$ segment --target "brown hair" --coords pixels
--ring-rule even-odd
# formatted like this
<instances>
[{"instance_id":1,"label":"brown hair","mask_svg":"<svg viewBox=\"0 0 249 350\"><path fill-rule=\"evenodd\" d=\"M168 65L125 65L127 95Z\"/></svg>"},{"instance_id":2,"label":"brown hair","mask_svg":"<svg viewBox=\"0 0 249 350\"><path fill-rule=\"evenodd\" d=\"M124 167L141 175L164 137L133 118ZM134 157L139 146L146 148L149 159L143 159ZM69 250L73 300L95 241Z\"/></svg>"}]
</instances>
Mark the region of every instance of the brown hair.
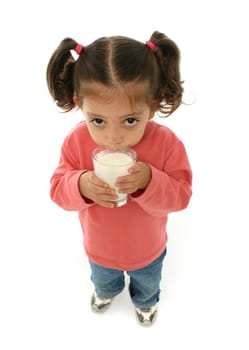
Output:
<instances>
[{"instance_id":1,"label":"brown hair","mask_svg":"<svg viewBox=\"0 0 249 350\"><path fill-rule=\"evenodd\" d=\"M47 82L50 93L57 105L66 111L70 111L76 106L72 96L76 96L81 100L88 92L89 83L95 82L100 83L109 88L113 89L132 84L137 84L141 83L146 85L146 96L142 97L150 104L154 103L158 106L157 110L163 115L167 116L177 109L181 103L183 91L182 84L180 80L180 53L176 44L170 39L162 33L155 31L149 40L156 44L156 49L153 51L145 44L130 38L121 36L103 37L84 47L78 58L74 59L71 51L75 49L77 42L71 38L67 38L62 41L51 57L47 69Z\"/></svg>"}]
</instances>

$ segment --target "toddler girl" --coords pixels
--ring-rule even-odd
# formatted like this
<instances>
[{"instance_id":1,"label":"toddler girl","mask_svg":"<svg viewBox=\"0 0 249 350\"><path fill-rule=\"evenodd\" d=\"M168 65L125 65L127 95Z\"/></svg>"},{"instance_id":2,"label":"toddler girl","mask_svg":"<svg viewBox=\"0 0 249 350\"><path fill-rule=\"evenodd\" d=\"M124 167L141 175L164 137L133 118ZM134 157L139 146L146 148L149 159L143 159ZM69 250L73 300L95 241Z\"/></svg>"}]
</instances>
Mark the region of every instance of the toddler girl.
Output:
<instances>
[{"instance_id":1,"label":"toddler girl","mask_svg":"<svg viewBox=\"0 0 249 350\"><path fill-rule=\"evenodd\" d=\"M169 213L187 208L191 195L192 172L183 142L168 128L158 124L152 120L156 112L169 117L181 104L183 91L179 68L180 53L176 44L162 33L154 32L149 40L144 43L122 36L103 37L86 46L81 45L69 38L64 39L52 55L47 68L47 82L50 93L59 107L66 111L78 108L82 111L84 119L69 132L62 145L60 160L51 178L51 199L65 210L78 211L84 239L84 246L91 269L91 278L95 289L91 299L92 310L100 313L109 307L114 297L124 289L124 272L129 276L129 293L135 308L137 318L141 325L148 326L153 324L157 315L157 304L159 300L162 265L166 254L167 236L166 226ZM137 161L129 170L129 174L118 178L115 185L119 192L129 195L127 204L118 207L114 205L117 198L116 191L94 174L92 159L92 151L99 146L114 150L123 150L131 147L137 154ZM73 50L78 54L77 59L72 54Z\"/></svg>"}]
</instances>

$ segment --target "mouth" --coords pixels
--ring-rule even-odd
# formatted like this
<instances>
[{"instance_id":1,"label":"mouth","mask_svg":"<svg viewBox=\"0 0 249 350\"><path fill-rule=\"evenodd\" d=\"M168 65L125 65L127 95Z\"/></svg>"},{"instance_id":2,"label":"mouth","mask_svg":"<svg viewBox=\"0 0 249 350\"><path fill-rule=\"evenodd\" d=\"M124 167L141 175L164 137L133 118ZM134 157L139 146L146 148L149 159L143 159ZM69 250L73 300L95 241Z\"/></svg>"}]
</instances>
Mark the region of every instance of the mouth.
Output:
<instances>
[{"instance_id":1,"label":"mouth","mask_svg":"<svg viewBox=\"0 0 249 350\"><path fill-rule=\"evenodd\" d=\"M109 144L111 145L106 145L105 148L113 150L120 150L128 148L129 147L121 144Z\"/></svg>"}]
</instances>

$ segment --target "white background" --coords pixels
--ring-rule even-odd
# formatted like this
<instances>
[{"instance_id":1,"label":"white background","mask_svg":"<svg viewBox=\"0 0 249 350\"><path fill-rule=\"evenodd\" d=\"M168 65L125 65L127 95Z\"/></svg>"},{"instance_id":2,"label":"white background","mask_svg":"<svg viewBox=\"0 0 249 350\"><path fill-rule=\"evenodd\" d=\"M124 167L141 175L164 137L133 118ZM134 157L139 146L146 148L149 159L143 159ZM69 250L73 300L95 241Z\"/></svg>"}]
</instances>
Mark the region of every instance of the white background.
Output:
<instances>
[{"instance_id":1,"label":"white background","mask_svg":"<svg viewBox=\"0 0 249 350\"><path fill-rule=\"evenodd\" d=\"M122 1L52 1L45 5L41 2L15 0L1 6L1 34L0 77L1 81L0 158L1 162L0 183L0 346L1 350L18 349L83 349L87 348L116 349L138 348L149 349L159 346L170 350L187 348L196 349L248 349L248 316L249 312L248 295L248 233L248 115L248 19L245 1L177 1L157 0L150 2ZM182 54L182 75L188 95L196 97L196 102L189 106L183 106L168 119L159 121L172 128L185 143L194 172L193 197L189 209L170 215L168 254L165 262L158 320L154 327L145 330L137 324L127 290L115 300L109 312L100 316L90 312L89 299L92 291L87 260L82 247L82 234L76 213L64 211L51 202L49 195L49 179L58 161L61 144L69 129L82 118L78 112L60 114L48 94L45 77L46 66L53 51L64 37L70 36L84 45L101 36L118 35L130 36L142 41L148 40L154 30L162 31L178 43Z\"/></svg>"}]
</instances>

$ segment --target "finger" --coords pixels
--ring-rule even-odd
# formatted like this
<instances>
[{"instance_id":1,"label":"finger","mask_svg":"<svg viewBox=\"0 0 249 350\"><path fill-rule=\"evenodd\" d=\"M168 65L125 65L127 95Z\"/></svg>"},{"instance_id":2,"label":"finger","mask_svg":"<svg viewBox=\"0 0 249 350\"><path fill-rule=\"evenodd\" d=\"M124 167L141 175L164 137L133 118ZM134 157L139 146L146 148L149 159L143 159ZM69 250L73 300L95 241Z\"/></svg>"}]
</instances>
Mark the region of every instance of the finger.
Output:
<instances>
[{"instance_id":1,"label":"finger","mask_svg":"<svg viewBox=\"0 0 249 350\"><path fill-rule=\"evenodd\" d=\"M133 179L133 181L129 181L120 183L117 185L117 188L119 193L123 193L130 194L136 191L137 191L138 187L138 181Z\"/></svg>"},{"instance_id":2,"label":"finger","mask_svg":"<svg viewBox=\"0 0 249 350\"><path fill-rule=\"evenodd\" d=\"M91 190L93 194L94 193L99 196L106 196L111 197L115 196L116 191L115 189L108 186L106 187L104 187L92 184Z\"/></svg>"},{"instance_id":3,"label":"finger","mask_svg":"<svg viewBox=\"0 0 249 350\"><path fill-rule=\"evenodd\" d=\"M109 201L107 202L112 201L116 201L118 198L117 194L101 193L102 194L98 194L96 197L96 200L99 201L104 202Z\"/></svg>"},{"instance_id":4,"label":"finger","mask_svg":"<svg viewBox=\"0 0 249 350\"><path fill-rule=\"evenodd\" d=\"M132 175L127 175L118 177L116 181L115 186L120 184L122 183L126 183L133 182L136 177L137 179L137 174L130 174Z\"/></svg>"},{"instance_id":5,"label":"finger","mask_svg":"<svg viewBox=\"0 0 249 350\"><path fill-rule=\"evenodd\" d=\"M118 189L119 190L126 190L134 188L138 186L139 178L137 175L134 175L130 176L126 176L128 177L118 179L115 185Z\"/></svg>"},{"instance_id":6,"label":"finger","mask_svg":"<svg viewBox=\"0 0 249 350\"><path fill-rule=\"evenodd\" d=\"M93 191L100 194L103 193L109 194L113 194L115 193L115 189L114 189L108 184L103 181L97 177L95 176L93 176L90 180L90 184Z\"/></svg>"},{"instance_id":7,"label":"finger","mask_svg":"<svg viewBox=\"0 0 249 350\"><path fill-rule=\"evenodd\" d=\"M128 169L128 172L131 174L137 173L143 170L144 164L145 163L140 162L136 162L138 163L135 163L132 167Z\"/></svg>"},{"instance_id":8,"label":"finger","mask_svg":"<svg viewBox=\"0 0 249 350\"><path fill-rule=\"evenodd\" d=\"M107 201L101 201L97 203L95 203L103 207L108 208L114 208L115 206L115 202Z\"/></svg>"},{"instance_id":9,"label":"finger","mask_svg":"<svg viewBox=\"0 0 249 350\"><path fill-rule=\"evenodd\" d=\"M118 193L125 194L131 194L137 191L138 187L137 189L137 186L131 186L133 187L128 187L120 188L118 191Z\"/></svg>"},{"instance_id":10,"label":"finger","mask_svg":"<svg viewBox=\"0 0 249 350\"><path fill-rule=\"evenodd\" d=\"M91 182L97 186L102 187L109 188L110 186L105 182L101 179L94 174L96 173L92 173L90 180Z\"/></svg>"},{"instance_id":11,"label":"finger","mask_svg":"<svg viewBox=\"0 0 249 350\"><path fill-rule=\"evenodd\" d=\"M96 199L94 201L95 203L104 207L111 208L115 207L115 204L118 199L117 193L116 195L103 195L96 197Z\"/></svg>"}]
</instances>

